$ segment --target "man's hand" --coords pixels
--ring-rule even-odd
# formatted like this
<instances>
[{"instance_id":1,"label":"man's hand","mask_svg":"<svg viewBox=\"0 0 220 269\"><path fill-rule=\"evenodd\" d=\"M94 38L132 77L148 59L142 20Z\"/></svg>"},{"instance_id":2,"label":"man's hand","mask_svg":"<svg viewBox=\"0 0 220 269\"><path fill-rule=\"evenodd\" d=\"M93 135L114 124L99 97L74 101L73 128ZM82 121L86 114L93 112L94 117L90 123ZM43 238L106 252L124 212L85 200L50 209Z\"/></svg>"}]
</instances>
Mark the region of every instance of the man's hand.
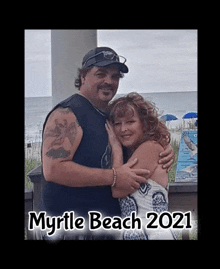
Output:
<instances>
[{"instance_id":1,"label":"man's hand","mask_svg":"<svg viewBox=\"0 0 220 269\"><path fill-rule=\"evenodd\" d=\"M171 169L172 165L174 162L174 160L175 156L174 151L171 145L169 144L164 148L166 149L162 152L161 152L159 156L162 158L159 160L159 164L163 164L162 168L167 169L167 172Z\"/></svg>"},{"instance_id":2,"label":"man's hand","mask_svg":"<svg viewBox=\"0 0 220 269\"><path fill-rule=\"evenodd\" d=\"M132 169L132 167L136 164L138 160L136 159L128 161L127 163L115 169L116 170L117 178L116 184L112 189L112 193L113 197L118 198L122 198L128 195L129 194L133 193L138 189L139 189L141 183L147 183L147 179L150 173L150 171L145 169Z\"/></svg>"}]
</instances>

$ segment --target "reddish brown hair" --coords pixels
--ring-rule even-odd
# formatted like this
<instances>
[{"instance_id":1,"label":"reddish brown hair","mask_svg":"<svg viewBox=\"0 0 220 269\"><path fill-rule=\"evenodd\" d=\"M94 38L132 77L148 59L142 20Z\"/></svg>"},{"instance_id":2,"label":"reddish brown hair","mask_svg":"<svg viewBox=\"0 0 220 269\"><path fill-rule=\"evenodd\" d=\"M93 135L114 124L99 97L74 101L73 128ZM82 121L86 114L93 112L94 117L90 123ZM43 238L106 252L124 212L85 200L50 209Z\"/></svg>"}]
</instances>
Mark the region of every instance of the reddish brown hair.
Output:
<instances>
[{"instance_id":1,"label":"reddish brown hair","mask_svg":"<svg viewBox=\"0 0 220 269\"><path fill-rule=\"evenodd\" d=\"M144 137L142 142L152 140L160 143L163 147L169 143L170 143L170 134L167 128L163 122L158 119L158 115L156 107L151 103L147 101L140 95L138 93L132 92L125 96L119 98L115 100L110 104L109 109L110 110L109 119L113 124L116 117L124 117L127 112L132 112L132 108L135 109L139 116L143 126Z\"/></svg>"}]
</instances>

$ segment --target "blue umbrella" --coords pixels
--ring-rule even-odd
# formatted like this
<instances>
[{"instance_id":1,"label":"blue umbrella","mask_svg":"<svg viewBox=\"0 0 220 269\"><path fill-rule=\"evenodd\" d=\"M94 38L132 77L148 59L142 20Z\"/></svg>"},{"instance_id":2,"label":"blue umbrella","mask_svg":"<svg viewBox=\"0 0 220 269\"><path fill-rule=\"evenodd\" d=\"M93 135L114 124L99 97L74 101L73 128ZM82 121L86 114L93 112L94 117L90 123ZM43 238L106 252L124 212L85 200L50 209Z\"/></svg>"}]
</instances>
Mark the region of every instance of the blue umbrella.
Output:
<instances>
[{"instance_id":1,"label":"blue umbrella","mask_svg":"<svg viewBox=\"0 0 220 269\"><path fill-rule=\"evenodd\" d=\"M182 118L184 119L197 118L198 117L196 112L189 112L185 114Z\"/></svg>"},{"instance_id":2,"label":"blue umbrella","mask_svg":"<svg viewBox=\"0 0 220 269\"><path fill-rule=\"evenodd\" d=\"M177 117L171 114L167 114L163 115L160 119L166 121L170 121L179 119Z\"/></svg>"}]
</instances>

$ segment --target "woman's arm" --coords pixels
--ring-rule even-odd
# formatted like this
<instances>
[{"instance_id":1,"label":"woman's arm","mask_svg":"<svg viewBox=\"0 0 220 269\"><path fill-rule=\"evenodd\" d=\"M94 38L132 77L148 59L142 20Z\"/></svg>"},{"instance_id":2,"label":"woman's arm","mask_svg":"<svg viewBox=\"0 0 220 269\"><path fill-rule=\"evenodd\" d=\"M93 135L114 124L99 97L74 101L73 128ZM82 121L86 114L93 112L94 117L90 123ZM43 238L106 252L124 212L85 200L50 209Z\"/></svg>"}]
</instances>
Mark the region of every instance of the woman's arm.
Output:
<instances>
[{"instance_id":1,"label":"woman's arm","mask_svg":"<svg viewBox=\"0 0 220 269\"><path fill-rule=\"evenodd\" d=\"M134 151L134 152L131 157L132 159L134 158L138 158L139 162L133 167L136 168L145 168L149 170L150 172L149 176L150 178L153 174L158 165L159 157L160 154L163 149L163 147L158 143L154 141L147 141L143 143Z\"/></svg>"},{"instance_id":2,"label":"woman's arm","mask_svg":"<svg viewBox=\"0 0 220 269\"><path fill-rule=\"evenodd\" d=\"M111 146L112 150L112 167L116 168L122 166L123 164L123 153L122 146L118 139L117 138L111 125L108 121L107 121L105 126L108 134L109 142ZM115 198L121 198L125 197L129 194L127 190L127 189L124 188L124 186L120 187L119 188L117 184L113 187L112 188L112 196ZM139 187L138 183L134 182L133 183L133 188L132 192L135 192ZM134 163L137 163L137 160L133 159ZM131 157L130 160L131 162Z\"/></svg>"},{"instance_id":3,"label":"woman's arm","mask_svg":"<svg viewBox=\"0 0 220 269\"><path fill-rule=\"evenodd\" d=\"M154 173L154 172L158 166L159 155L162 149L163 149L161 145L153 141L148 141L143 143L142 143L134 152L129 160L134 160L132 159L138 158L138 162L132 167L135 169L143 168L149 170L150 172L148 177L151 178ZM112 194L114 198L122 198L126 196L125 191L121 188L113 187L112 190ZM162 170L165 172L165 170L161 169ZM135 191L137 188L136 186Z\"/></svg>"},{"instance_id":4,"label":"woman's arm","mask_svg":"<svg viewBox=\"0 0 220 269\"><path fill-rule=\"evenodd\" d=\"M117 138L110 123L107 121L105 126L108 133L109 142L111 146L112 150L112 167L117 168L123 165L123 155L122 146L118 139Z\"/></svg>"},{"instance_id":5,"label":"woman's arm","mask_svg":"<svg viewBox=\"0 0 220 269\"><path fill-rule=\"evenodd\" d=\"M135 169L141 168L145 168L149 171L149 175L148 173L147 178L151 176L155 170L158 165L159 155L160 153L163 149L163 147L157 143L153 141L149 141L141 144L135 151L130 158L128 162L135 161L133 160L137 159L136 163L132 166ZM112 166L115 168L119 167L123 165L123 153L121 144L117 138L114 132L112 127L108 121L106 124L106 129L108 133L109 141L110 144L112 148ZM112 188L112 196L115 198L122 198L126 196L131 193L135 192L140 186L140 184L136 182L131 183L133 188L132 192L128 193L128 191L123 187L125 186L118 187L117 184L113 187Z\"/></svg>"}]
</instances>

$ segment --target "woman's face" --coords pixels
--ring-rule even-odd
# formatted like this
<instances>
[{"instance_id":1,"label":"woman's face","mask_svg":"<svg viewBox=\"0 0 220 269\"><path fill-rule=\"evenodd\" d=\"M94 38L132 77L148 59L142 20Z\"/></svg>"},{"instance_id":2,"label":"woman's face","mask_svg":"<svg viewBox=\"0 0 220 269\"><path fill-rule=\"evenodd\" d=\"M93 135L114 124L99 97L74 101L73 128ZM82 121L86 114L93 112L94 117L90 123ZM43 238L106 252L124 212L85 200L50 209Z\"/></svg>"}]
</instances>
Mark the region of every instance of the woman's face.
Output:
<instances>
[{"instance_id":1,"label":"woman's face","mask_svg":"<svg viewBox=\"0 0 220 269\"><path fill-rule=\"evenodd\" d=\"M127 147L128 148L135 149L142 143L144 134L142 124L138 115L138 114L135 109L134 110L132 106L133 114L132 112L128 110L123 117L115 117L114 124L114 131L117 137L123 146Z\"/></svg>"}]
</instances>

